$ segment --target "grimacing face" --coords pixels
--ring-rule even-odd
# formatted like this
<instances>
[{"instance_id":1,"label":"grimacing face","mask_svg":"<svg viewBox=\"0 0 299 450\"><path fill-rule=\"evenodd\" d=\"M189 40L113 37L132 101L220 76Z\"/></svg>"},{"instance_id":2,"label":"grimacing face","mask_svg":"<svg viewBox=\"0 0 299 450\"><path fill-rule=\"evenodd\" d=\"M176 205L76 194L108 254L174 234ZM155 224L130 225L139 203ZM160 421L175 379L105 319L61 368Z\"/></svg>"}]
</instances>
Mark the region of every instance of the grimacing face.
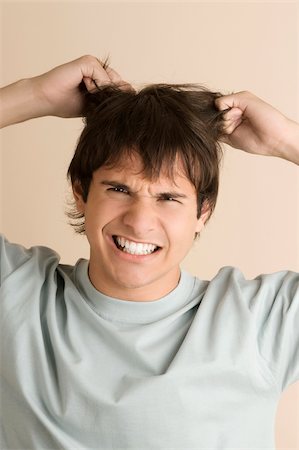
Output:
<instances>
[{"instance_id":1,"label":"grimacing face","mask_svg":"<svg viewBox=\"0 0 299 450\"><path fill-rule=\"evenodd\" d=\"M86 203L82 198L78 186L73 186L77 209L85 215L85 230L90 246L89 277L95 288L106 295L123 300L142 301L156 300L166 295L177 286L180 276L180 269L179 265L192 246L196 232L201 232L210 210L205 205L198 220L197 215L197 202L196 191L193 185L184 175L179 160L175 166L175 174L172 181L162 173L157 181L149 181L142 173L142 163L136 154L117 167L111 168L103 166L94 172Z\"/></svg>"}]
</instances>

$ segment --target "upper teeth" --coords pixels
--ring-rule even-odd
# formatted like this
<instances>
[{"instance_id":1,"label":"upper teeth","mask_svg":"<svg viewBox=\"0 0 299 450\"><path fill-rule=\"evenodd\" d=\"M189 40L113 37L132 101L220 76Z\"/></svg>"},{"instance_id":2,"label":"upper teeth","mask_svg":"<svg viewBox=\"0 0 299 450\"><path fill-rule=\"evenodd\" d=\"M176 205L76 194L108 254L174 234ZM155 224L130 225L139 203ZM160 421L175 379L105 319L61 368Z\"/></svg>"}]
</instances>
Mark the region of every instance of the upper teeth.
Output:
<instances>
[{"instance_id":1,"label":"upper teeth","mask_svg":"<svg viewBox=\"0 0 299 450\"><path fill-rule=\"evenodd\" d=\"M157 246L153 244L147 243L146 244L133 242L125 239L125 238L116 236L116 240L117 242L122 248L123 246L123 251L124 251L131 254L140 255L144 255L152 253L157 247Z\"/></svg>"}]
</instances>

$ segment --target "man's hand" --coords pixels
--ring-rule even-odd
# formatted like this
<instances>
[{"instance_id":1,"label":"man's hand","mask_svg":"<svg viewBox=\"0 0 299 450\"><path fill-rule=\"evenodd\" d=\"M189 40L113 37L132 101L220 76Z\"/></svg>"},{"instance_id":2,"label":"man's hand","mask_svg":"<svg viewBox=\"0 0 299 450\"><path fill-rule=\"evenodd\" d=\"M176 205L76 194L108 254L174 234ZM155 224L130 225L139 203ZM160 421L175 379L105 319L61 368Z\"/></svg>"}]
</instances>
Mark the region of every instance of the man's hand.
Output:
<instances>
[{"instance_id":1,"label":"man's hand","mask_svg":"<svg viewBox=\"0 0 299 450\"><path fill-rule=\"evenodd\" d=\"M19 81L1 89L0 95L1 107L1 127L24 121L32 118L45 116L72 117L77 117L81 115L83 106L83 96L80 87L82 81L89 92L96 90L98 86L109 84L113 84L118 86L123 89L133 89L130 85L122 80L119 74L110 67L104 68L101 62L96 58L92 56L83 56L75 60L57 67L43 74L36 77Z\"/></svg>"},{"instance_id":2,"label":"man's hand","mask_svg":"<svg viewBox=\"0 0 299 450\"><path fill-rule=\"evenodd\" d=\"M225 134L221 140L231 146L254 154L280 157L299 164L299 125L295 122L289 119L273 107L251 93L246 91L221 97L216 100L216 105L220 111L232 108L224 114L224 128Z\"/></svg>"},{"instance_id":3,"label":"man's hand","mask_svg":"<svg viewBox=\"0 0 299 450\"><path fill-rule=\"evenodd\" d=\"M92 56L84 56L75 60L57 67L46 73L35 78L40 95L43 100L47 102L48 106L48 111L47 115L53 115L61 117L75 117L80 116L83 105L83 97L79 87L83 80L86 87L89 92L96 90L98 86L114 84L126 89L130 88L129 84L123 81L118 73L110 67L104 69L102 63L96 58Z\"/></svg>"}]
</instances>

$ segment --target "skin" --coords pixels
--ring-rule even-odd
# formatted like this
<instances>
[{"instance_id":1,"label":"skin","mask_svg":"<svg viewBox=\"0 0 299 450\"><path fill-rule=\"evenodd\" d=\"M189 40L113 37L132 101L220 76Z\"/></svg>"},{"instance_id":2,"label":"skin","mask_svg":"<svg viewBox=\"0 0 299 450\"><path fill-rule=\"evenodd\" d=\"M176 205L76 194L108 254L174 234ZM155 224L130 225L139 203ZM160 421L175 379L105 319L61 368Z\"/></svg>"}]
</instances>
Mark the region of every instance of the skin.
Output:
<instances>
[{"instance_id":1,"label":"skin","mask_svg":"<svg viewBox=\"0 0 299 450\"><path fill-rule=\"evenodd\" d=\"M79 87L82 81L88 91L92 92L96 90L96 85L100 86L113 84L124 90L133 90L132 86L123 80L119 74L113 69L109 67L104 69L100 61L92 55L85 55L75 60L59 66L45 73L35 77L21 80L0 89L0 126L1 128L24 121L29 119L46 116L56 116L64 118L80 117L83 106L83 100L82 93Z\"/></svg>"},{"instance_id":2,"label":"skin","mask_svg":"<svg viewBox=\"0 0 299 450\"><path fill-rule=\"evenodd\" d=\"M73 186L77 208L85 214L86 232L90 245L90 260L89 273L91 281L97 289L108 295L123 299L139 301L148 301L158 299L175 288L179 279L179 264L190 249L195 233L201 231L209 214L209 210L206 204L199 221L196 217L196 202L194 188L182 174L179 163L174 185L162 173L160 179L155 182L145 179L139 174L140 162L137 158L128 165L123 164L108 173L104 168L95 172L86 204L82 199L79 186ZM36 77L22 80L0 89L0 126L3 127L37 117L51 115L61 117L77 117L81 115L83 102L79 85L83 82L90 93L94 91L97 85L113 84L123 89L134 89L112 68L104 69L98 59L90 55L86 55ZM250 92L243 91L218 98L215 103L219 110L229 110L223 115L224 123L224 134L222 141L230 146L252 154L282 158L299 165L299 125ZM148 257L129 256L119 252L111 239L112 234L121 235L135 241L152 242L161 246L162 250ZM182 204L157 200L156 195L176 189L187 195ZM129 185L131 194L107 191L108 187L101 184L102 179L114 180Z\"/></svg>"},{"instance_id":3,"label":"skin","mask_svg":"<svg viewBox=\"0 0 299 450\"><path fill-rule=\"evenodd\" d=\"M217 99L215 103L219 110L223 110L231 108L224 116L224 127L225 133L221 140L230 146L255 155L278 157L293 163L299 165L299 124L286 117L279 111L252 93L247 91L243 91L235 94L224 96Z\"/></svg>"},{"instance_id":4,"label":"skin","mask_svg":"<svg viewBox=\"0 0 299 450\"><path fill-rule=\"evenodd\" d=\"M94 172L86 204L83 200L78 186L73 190L78 210L84 214L86 234L90 247L89 277L96 289L107 295L124 300L141 301L149 301L161 298L176 287L180 278L180 263L189 251L193 243L195 234L201 231L209 214L207 204L203 208L201 216L197 219L197 202L195 188L182 172L179 161L172 181L163 174L155 181L145 179L141 171L142 165L138 156L133 157L116 168L102 167ZM149 255L131 255L118 249L113 240L114 235L126 238L131 241L158 245L161 249ZM128 186L126 190L114 185L114 183Z\"/></svg>"}]
</instances>

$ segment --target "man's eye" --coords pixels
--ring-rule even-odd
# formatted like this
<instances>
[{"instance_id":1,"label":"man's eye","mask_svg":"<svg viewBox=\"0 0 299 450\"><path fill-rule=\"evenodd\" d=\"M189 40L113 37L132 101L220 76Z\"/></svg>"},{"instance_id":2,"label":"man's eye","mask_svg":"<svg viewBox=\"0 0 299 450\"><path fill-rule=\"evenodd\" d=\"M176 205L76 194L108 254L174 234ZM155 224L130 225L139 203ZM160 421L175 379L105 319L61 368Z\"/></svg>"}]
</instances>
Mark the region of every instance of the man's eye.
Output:
<instances>
[{"instance_id":1,"label":"man's eye","mask_svg":"<svg viewBox=\"0 0 299 450\"><path fill-rule=\"evenodd\" d=\"M178 200L173 197L169 196L163 196L159 199L167 202L172 202L181 203Z\"/></svg>"},{"instance_id":2,"label":"man's eye","mask_svg":"<svg viewBox=\"0 0 299 450\"><path fill-rule=\"evenodd\" d=\"M124 188L120 186L114 186L116 187L112 187L107 190L109 191L118 192L126 194L128 194L128 191Z\"/></svg>"}]
</instances>

